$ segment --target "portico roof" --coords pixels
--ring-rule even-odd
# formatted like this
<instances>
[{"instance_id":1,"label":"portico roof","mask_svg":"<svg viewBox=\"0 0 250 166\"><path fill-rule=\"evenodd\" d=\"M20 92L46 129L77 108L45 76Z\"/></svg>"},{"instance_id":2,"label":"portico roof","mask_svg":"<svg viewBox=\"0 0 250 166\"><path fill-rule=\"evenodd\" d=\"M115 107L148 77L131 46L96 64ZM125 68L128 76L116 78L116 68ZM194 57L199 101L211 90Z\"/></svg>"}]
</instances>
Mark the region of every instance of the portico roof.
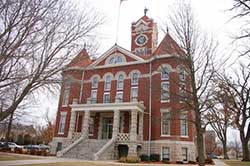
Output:
<instances>
[{"instance_id":1,"label":"portico roof","mask_svg":"<svg viewBox=\"0 0 250 166\"><path fill-rule=\"evenodd\" d=\"M115 103L93 103L81 104L77 104L75 103L71 105L72 109L72 111L87 111L85 110L94 111L101 111L99 112L105 111L122 110L128 110L126 111L132 110L130 111L136 110L142 112L144 111L145 107L143 103L144 102L117 102Z\"/></svg>"}]
</instances>

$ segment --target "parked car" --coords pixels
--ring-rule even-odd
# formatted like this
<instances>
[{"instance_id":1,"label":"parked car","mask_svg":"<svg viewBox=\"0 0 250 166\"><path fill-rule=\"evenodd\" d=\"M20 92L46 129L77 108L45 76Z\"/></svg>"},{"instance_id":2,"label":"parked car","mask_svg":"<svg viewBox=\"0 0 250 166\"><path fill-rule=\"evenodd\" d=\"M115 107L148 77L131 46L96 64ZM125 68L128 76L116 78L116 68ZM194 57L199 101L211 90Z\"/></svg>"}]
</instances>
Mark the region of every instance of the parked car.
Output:
<instances>
[{"instance_id":1,"label":"parked car","mask_svg":"<svg viewBox=\"0 0 250 166\"><path fill-rule=\"evenodd\" d=\"M214 154L209 154L208 157L210 157L212 159L218 159L218 156Z\"/></svg>"},{"instance_id":2,"label":"parked car","mask_svg":"<svg viewBox=\"0 0 250 166\"><path fill-rule=\"evenodd\" d=\"M50 146L43 144L39 144L39 149L42 150L49 150L50 148Z\"/></svg>"},{"instance_id":3,"label":"parked car","mask_svg":"<svg viewBox=\"0 0 250 166\"><path fill-rule=\"evenodd\" d=\"M39 145L24 145L23 149L24 148L26 150L39 150Z\"/></svg>"},{"instance_id":4,"label":"parked car","mask_svg":"<svg viewBox=\"0 0 250 166\"><path fill-rule=\"evenodd\" d=\"M22 149L23 147L19 145L15 144L17 143L12 142L8 142L8 147L12 149L10 150L13 151L18 149Z\"/></svg>"}]
</instances>

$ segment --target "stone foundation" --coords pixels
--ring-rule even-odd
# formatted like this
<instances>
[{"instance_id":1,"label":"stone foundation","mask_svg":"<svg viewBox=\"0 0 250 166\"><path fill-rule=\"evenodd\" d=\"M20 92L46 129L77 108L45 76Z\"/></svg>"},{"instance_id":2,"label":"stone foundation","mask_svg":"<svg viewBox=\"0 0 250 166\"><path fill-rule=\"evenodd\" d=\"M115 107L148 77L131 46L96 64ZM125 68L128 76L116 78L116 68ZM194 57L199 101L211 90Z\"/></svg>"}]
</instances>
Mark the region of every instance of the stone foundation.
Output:
<instances>
[{"instance_id":1,"label":"stone foundation","mask_svg":"<svg viewBox=\"0 0 250 166\"><path fill-rule=\"evenodd\" d=\"M194 142L180 141L161 140L156 140L158 141L151 141L151 151L150 149L151 154L159 154L161 157L162 160L162 147L169 147L170 151L170 161L182 161L182 148L188 148L188 161L195 161L196 159L196 147ZM148 154L148 141L143 141L142 146L141 154Z\"/></svg>"}]
</instances>

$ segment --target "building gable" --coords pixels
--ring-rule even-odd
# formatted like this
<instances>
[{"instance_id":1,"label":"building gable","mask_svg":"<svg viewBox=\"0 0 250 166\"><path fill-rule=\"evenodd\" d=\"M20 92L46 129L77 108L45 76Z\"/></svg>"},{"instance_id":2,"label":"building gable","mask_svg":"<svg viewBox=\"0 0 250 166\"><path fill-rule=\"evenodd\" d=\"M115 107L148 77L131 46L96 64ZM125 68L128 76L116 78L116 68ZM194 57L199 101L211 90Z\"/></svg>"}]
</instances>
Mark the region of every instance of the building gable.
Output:
<instances>
[{"instance_id":1,"label":"building gable","mask_svg":"<svg viewBox=\"0 0 250 166\"><path fill-rule=\"evenodd\" d=\"M112 47L102 55L95 61L89 66L91 67L102 66L106 66L119 65L115 63L112 63L112 61L116 61L117 59L115 58L119 56L122 60L122 62L120 63L118 64L122 64L133 62L142 62L145 60L141 58L127 50L117 45L115 45Z\"/></svg>"}]
</instances>

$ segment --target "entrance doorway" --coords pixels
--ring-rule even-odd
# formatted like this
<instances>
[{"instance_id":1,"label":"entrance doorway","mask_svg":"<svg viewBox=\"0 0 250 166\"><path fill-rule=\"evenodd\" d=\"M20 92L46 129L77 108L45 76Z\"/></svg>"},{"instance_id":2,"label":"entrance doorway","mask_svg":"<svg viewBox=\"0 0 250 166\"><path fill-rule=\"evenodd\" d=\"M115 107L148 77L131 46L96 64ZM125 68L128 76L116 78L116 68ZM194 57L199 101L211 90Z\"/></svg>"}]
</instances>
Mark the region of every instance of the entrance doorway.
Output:
<instances>
[{"instance_id":1,"label":"entrance doorway","mask_svg":"<svg viewBox=\"0 0 250 166\"><path fill-rule=\"evenodd\" d=\"M126 145L119 145L118 148L118 158L120 159L122 157L127 157L128 153L128 146Z\"/></svg>"},{"instance_id":2,"label":"entrance doorway","mask_svg":"<svg viewBox=\"0 0 250 166\"><path fill-rule=\"evenodd\" d=\"M113 117L103 117L102 126L102 139L111 139L112 137L113 121Z\"/></svg>"}]
</instances>

